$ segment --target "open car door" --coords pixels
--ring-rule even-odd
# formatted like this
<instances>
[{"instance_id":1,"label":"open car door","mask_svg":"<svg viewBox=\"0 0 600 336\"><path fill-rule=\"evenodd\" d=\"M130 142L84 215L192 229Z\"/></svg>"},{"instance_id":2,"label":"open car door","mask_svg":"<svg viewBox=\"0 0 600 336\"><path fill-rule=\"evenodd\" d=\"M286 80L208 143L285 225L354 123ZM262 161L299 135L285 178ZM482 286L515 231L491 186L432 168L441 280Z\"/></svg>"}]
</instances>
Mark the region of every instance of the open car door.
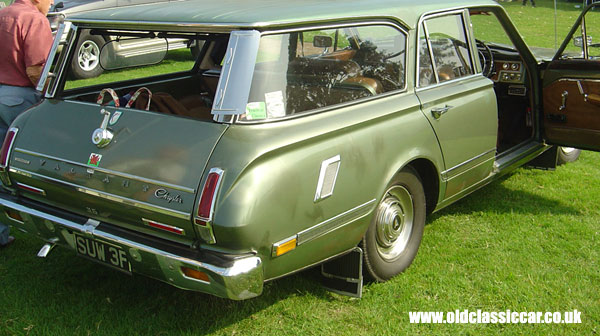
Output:
<instances>
[{"instance_id":1,"label":"open car door","mask_svg":"<svg viewBox=\"0 0 600 336\"><path fill-rule=\"evenodd\" d=\"M600 2L587 7L578 19L552 61L548 66L543 78L543 126L542 135L544 140L550 144L600 151Z\"/></svg>"}]
</instances>

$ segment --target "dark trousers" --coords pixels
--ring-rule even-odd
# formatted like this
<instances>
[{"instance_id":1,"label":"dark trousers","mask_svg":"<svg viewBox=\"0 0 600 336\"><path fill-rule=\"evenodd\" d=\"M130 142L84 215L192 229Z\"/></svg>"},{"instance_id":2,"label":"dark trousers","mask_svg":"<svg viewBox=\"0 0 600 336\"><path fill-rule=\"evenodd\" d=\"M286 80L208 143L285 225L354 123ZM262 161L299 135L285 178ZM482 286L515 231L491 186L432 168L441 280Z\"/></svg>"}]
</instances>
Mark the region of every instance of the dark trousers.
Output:
<instances>
[{"instance_id":1,"label":"dark trousers","mask_svg":"<svg viewBox=\"0 0 600 336\"><path fill-rule=\"evenodd\" d=\"M530 0L532 6L535 6L535 2L534 0ZM525 6L527 2L527 0L523 0L523 6Z\"/></svg>"}]
</instances>

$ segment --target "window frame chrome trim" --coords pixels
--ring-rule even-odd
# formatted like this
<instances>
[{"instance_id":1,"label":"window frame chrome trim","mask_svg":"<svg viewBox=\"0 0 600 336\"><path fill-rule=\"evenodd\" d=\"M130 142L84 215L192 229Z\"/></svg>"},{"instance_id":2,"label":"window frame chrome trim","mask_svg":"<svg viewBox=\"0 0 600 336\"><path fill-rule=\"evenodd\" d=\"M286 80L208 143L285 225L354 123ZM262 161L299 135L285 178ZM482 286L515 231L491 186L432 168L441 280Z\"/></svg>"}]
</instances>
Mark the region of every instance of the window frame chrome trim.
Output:
<instances>
[{"instance_id":1,"label":"window frame chrome trim","mask_svg":"<svg viewBox=\"0 0 600 336\"><path fill-rule=\"evenodd\" d=\"M439 82L432 50L429 39L429 35L425 23L426 20L433 18L451 15L461 15L463 22L462 26L465 34L466 42L468 44L469 56L471 63L474 68L472 74L468 76L457 78L458 79L462 79L473 75L477 75L481 74L481 69L475 69L476 64L473 58L474 58L472 42L473 35L472 30L470 27L470 19L468 15L469 11L469 7L456 7L440 11L438 10L425 13L419 18L416 29L416 39L417 39L415 63L415 90L426 88L431 86L443 84L452 81ZM419 85L420 76L419 73L418 68L420 60L418 40L420 35L421 29L425 30L424 34L429 48L429 51L437 83L423 87Z\"/></svg>"},{"instance_id":2,"label":"window frame chrome trim","mask_svg":"<svg viewBox=\"0 0 600 336\"><path fill-rule=\"evenodd\" d=\"M66 75L66 69L69 58L69 54L71 53L78 35L78 27L67 21L61 24L55 34L55 39L50 51L48 59L45 64L39 81L36 90L43 92L45 88L44 97L47 98L54 98L59 88L59 84ZM61 50L56 63L55 71L51 74L50 70L57 55L58 48L61 44L63 46L63 50ZM67 29L67 36L65 40L61 39Z\"/></svg>"}]
</instances>

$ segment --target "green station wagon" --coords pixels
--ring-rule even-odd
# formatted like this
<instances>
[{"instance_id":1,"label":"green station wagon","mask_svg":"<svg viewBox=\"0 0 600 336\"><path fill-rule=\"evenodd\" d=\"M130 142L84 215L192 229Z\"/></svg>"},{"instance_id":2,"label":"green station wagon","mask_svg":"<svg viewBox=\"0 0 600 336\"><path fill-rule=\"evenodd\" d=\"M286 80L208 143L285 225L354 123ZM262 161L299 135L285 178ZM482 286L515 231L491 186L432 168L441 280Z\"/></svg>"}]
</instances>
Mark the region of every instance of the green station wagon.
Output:
<instances>
[{"instance_id":1,"label":"green station wagon","mask_svg":"<svg viewBox=\"0 0 600 336\"><path fill-rule=\"evenodd\" d=\"M447 206L526 162L548 169L575 158L578 152L558 150L562 146L599 150L600 139L600 47L591 40L600 25L600 13L586 9L553 59L536 59L501 7L493 1L407 1L403 0L287 1L192 0L95 11L72 16L61 28L56 41L38 88L45 90L45 100L15 119L0 151L0 177L8 193L0 194L0 220L46 241L38 254L44 258L55 244L67 247L84 257L129 274L142 274L179 287L237 300L260 296L265 282L320 264L327 287L360 296L363 274L376 281L386 281L406 269L418 252L427 214ZM184 50L119 57L103 47L99 60L107 71L93 80L75 81L68 73L81 32L118 39L194 40L202 48L195 58Z\"/></svg>"}]
</instances>

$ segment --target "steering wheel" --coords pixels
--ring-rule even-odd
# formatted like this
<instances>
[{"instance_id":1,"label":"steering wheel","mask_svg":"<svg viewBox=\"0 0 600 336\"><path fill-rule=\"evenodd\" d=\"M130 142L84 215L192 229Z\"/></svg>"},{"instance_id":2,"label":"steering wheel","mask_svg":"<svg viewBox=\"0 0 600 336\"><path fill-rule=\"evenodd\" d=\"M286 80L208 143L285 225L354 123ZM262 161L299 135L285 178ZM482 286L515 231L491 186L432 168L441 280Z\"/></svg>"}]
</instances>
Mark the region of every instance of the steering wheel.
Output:
<instances>
[{"instance_id":1,"label":"steering wheel","mask_svg":"<svg viewBox=\"0 0 600 336\"><path fill-rule=\"evenodd\" d=\"M478 50L478 54L482 65L482 73L484 76L489 78L492 74L494 61L493 53L489 47L481 40L476 40L476 45Z\"/></svg>"},{"instance_id":2,"label":"steering wheel","mask_svg":"<svg viewBox=\"0 0 600 336\"><path fill-rule=\"evenodd\" d=\"M386 60L394 58L401 55L406 51L404 50L403 50L387 55L383 56L383 59Z\"/></svg>"}]
</instances>

